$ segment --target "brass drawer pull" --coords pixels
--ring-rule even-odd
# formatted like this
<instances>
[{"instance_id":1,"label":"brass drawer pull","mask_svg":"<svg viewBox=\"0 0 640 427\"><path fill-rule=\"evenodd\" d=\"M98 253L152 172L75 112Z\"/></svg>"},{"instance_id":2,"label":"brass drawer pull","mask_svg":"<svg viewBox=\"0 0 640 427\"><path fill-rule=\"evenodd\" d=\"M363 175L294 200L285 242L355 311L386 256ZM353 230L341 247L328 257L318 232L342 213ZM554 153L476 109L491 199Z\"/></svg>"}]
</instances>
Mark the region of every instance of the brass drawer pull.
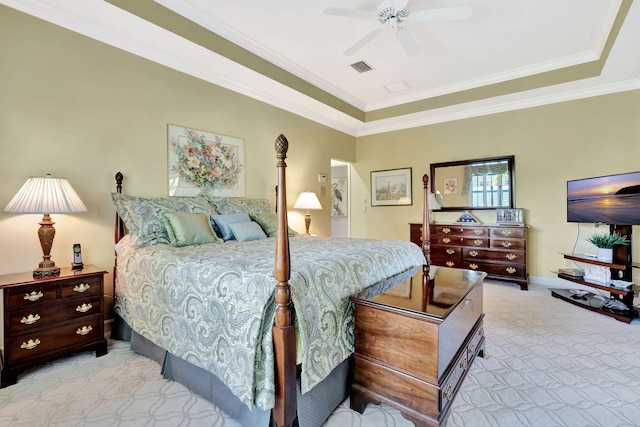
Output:
<instances>
[{"instance_id":1,"label":"brass drawer pull","mask_svg":"<svg viewBox=\"0 0 640 427\"><path fill-rule=\"evenodd\" d=\"M90 303L84 303L80 306L76 306L76 311L81 313L85 313L91 309L92 308L92 304Z\"/></svg>"},{"instance_id":2,"label":"brass drawer pull","mask_svg":"<svg viewBox=\"0 0 640 427\"><path fill-rule=\"evenodd\" d=\"M41 342L39 339L34 339L36 340L31 339L30 338L28 342L24 342L20 345L22 349L31 350L37 347Z\"/></svg>"},{"instance_id":3,"label":"brass drawer pull","mask_svg":"<svg viewBox=\"0 0 640 427\"><path fill-rule=\"evenodd\" d=\"M474 304L473 300L468 298L465 298L462 306L463 308L467 308L473 311L475 307Z\"/></svg>"},{"instance_id":4,"label":"brass drawer pull","mask_svg":"<svg viewBox=\"0 0 640 427\"><path fill-rule=\"evenodd\" d=\"M469 252L470 256L474 257L478 256L478 252L474 250L473 250Z\"/></svg>"},{"instance_id":5,"label":"brass drawer pull","mask_svg":"<svg viewBox=\"0 0 640 427\"><path fill-rule=\"evenodd\" d=\"M455 254L455 250L451 248L447 248L449 249L446 249L446 253L449 255L451 255Z\"/></svg>"},{"instance_id":6,"label":"brass drawer pull","mask_svg":"<svg viewBox=\"0 0 640 427\"><path fill-rule=\"evenodd\" d=\"M40 321L40 317L38 314L32 315L34 314L30 314L26 317L22 317L21 321L20 321L22 324L29 325L36 323L39 319Z\"/></svg>"},{"instance_id":7,"label":"brass drawer pull","mask_svg":"<svg viewBox=\"0 0 640 427\"><path fill-rule=\"evenodd\" d=\"M514 274L512 273L516 273L517 269L513 267L507 267L506 269L507 273Z\"/></svg>"},{"instance_id":8,"label":"brass drawer pull","mask_svg":"<svg viewBox=\"0 0 640 427\"><path fill-rule=\"evenodd\" d=\"M480 239L477 239L473 241L474 245L475 245L479 246L484 244L484 241Z\"/></svg>"},{"instance_id":9,"label":"brass drawer pull","mask_svg":"<svg viewBox=\"0 0 640 427\"><path fill-rule=\"evenodd\" d=\"M479 266L477 264L473 263L474 264L470 264L469 267L469 268L474 270L479 268Z\"/></svg>"},{"instance_id":10,"label":"brass drawer pull","mask_svg":"<svg viewBox=\"0 0 640 427\"><path fill-rule=\"evenodd\" d=\"M512 233L512 231L510 230L504 230L500 233L505 236L510 236Z\"/></svg>"},{"instance_id":11,"label":"brass drawer pull","mask_svg":"<svg viewBox=\"0 0 640 427\"><path fill-rule=\"evenodd\" d=\"M517 255L510 253L508 254L506 254L505 257L510 260L514 260L517 256Z\"/></svg>"},{"instance_id":12,"label":"brass drawer pull","mask_svg":"<svg viewBox=\"0 0 640 427\"><path fill-rule=\"evenodd\" d=\"M445 389L443 393L444 398L447 400L451 400L451 399L453 395L453 387L450 385L452 384L448 384Z\"/></svg>"},{"instance_id":13,"label":"brass drawer pull","mask_svg":"<svg viewBox=\"0 0 640 427\"><path fill-rule=\"evenodd\" d=\"M467 370L468 366L468 362L466 358L467 357L463 357L460 362L459 366L464 370Z\"/></svg>"},{"instance_id":14,"label":"brass drawer pull","mask_svg":"<svg viewBox=\"0 0 640 427\"><path fill-rule=\"evenodd\" d=\"M450 243L451 241L451 239L447 237L446 237L441 240L445 243Z\"/></svg>"},{"instance_id":15,"label":"brass drawer pull","mask_svg":"<svg viewBox=\"0 0 640 427\"><path fill-rule=\"evenodd\" d=\"M483 230L479 229L474 229L473 233L474 232L477 235L481 235L483 234Z\"/></svg>"},{"instance_id":16,"label":"brass drawer pull","mask_svg":"<svg viewBox=\"0 0 640 427\"><path fill-rule=\"evenodd\" d=\"M456 264L455 263L451 261L447 261L446 264L448 267L452 267Z\"/></svg>"},{"instance_id":17,"label":"brass drawer pull","mask_svg":"<svg viewBox=\"0 0 640 427\"><path fill-rule=\"evenodd\" d=\"M88 325L90 326L83 326L82 328L78 328L76 332L76 334L81 335L83 336L88 334L93 330L92 326Z\"/></svg>"},{"instance_id":18,"label":"brass drawer pull","mask_svg":"<svg viewBox=\"0 0 640 427\"><path fill-rule=\"evenodd\" d=\"M442 227L442 232L446 234L449 234L451 231L451 229L447 227L443 228Z\"/></svg>"},{"instance_id":19,"label":"brass drawer pull","mask_svg":"<svg viewBox=\"0 0 640 427\"><path fill-rule=\"evenodd\" d=\"M43 297L43 293L40 291L33 291L29 294L30 293L26 293L23 299L26 300L33 302L38 300Z\"/></svg>"},{"instance_id":20,"label":"brass drawer pull","mask_svg":"<svg viewBox=\"0 0 640 427\"><path fill-rule=\"evenodd\" d=\"M82 293L90 289L90 285L88 284L81 283L81 284L74 286L73 291L75 292Z\"/></svg>"},{"instance_id":21,"label":"brass drawer pull","mask_svg":"<svg viewBox=\"0 0 640 427\"><path fill-rule=\"evenodd\" d=\"M512 246L512 243L509 241L505 241L501 242L502 246L506 248L508 248Z\"/></svg>"}]
</instances>

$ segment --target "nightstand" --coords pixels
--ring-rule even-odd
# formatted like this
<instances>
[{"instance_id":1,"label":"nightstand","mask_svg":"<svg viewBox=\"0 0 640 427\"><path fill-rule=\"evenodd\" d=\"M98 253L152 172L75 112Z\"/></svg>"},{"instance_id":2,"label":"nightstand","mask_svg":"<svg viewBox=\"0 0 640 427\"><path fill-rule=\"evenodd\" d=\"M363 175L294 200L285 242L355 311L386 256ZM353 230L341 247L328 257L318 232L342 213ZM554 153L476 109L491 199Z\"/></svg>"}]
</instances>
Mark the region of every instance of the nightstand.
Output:
<instances>
[{"instance_id":1,"label":"nightstand","mask_svg":"<svg viewBox=\"0 0 640 427\"><path fill-rule=\"evenodd\" d=\"M104 336L103 305L104 277L105 271L87 264L82 270L73 270L69 268L62 268L59 275L38 278L34 278L31 272L0 275L0 288L2 292L3 320L4 325L3 338L4 349L0 388L8 386L16 383L18 374L27 368L50 361L60 356L74 352L94 350L97 358L107 353L107 341Z\"/></svg>"}]
</instances>

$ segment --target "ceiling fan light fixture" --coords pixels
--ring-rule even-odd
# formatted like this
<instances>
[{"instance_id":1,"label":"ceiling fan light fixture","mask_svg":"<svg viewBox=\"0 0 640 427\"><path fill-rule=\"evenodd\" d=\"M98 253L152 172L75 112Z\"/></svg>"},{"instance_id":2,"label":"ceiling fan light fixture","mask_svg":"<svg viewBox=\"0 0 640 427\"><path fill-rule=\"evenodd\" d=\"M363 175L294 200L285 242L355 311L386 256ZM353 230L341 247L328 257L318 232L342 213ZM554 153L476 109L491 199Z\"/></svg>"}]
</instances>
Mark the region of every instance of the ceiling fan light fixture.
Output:
<instances>
[{"instance_id":1,"label":"ceiling fan light fixture","mask_svg":"<svg viewBox=\"0 0 640 427\"><path fill-rule=\"evenodd\" d=\"M350 66L360 73L368 72L369 71L373 70L373 68L363 60L350 64Z\"/></svg>"}]
</instances>

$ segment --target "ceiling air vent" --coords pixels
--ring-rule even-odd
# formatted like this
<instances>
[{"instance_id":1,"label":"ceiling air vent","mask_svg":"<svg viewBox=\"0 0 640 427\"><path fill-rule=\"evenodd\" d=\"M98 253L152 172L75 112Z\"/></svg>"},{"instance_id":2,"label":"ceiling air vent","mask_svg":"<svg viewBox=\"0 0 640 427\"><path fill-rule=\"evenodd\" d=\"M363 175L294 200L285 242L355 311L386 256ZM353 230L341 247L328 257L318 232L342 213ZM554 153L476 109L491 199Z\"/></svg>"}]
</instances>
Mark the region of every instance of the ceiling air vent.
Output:
<instances>
[{"instance_id":1,"label":"ceiling air vent","mask_svg":"<svg viewBox=\"0 0 640 427\"><path fill-rule=\"evenodd\" d=\"M353 68L360 73L365 73L363 72L371 71L373 68L368 64L364 61L359 61L357 62L349 65Z\"/></svg>"}]
</instances>

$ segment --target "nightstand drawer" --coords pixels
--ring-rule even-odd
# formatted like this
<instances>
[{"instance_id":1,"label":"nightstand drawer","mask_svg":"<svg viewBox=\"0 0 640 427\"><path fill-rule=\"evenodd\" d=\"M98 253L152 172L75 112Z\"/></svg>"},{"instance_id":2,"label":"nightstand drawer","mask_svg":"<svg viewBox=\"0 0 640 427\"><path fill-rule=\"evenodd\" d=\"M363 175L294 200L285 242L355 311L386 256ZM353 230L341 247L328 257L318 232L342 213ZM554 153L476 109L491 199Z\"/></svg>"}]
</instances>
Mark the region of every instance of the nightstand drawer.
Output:
<instances>
[{"instance_id":1,"label":"nightstand drawer","mask_svg":"<svg viewBox=\"0 0 640 427\"><path fill-rule=\"evenodd\" d=\"M18 334L27 333L38 328L46 328L56 323L71 319L75 319L100 313L101 309L101 299L98 295L93 297L77 300L67 301L63 304L38 306L17 311L10 313L8 327L12 334Z\"/></svg>"},{"instance_id":2,"label":"nightstand drawer","mask_svg":"<svg viewBox=\"0 0 640 427\"><path fill-rule=\"evenodd\" d=\"M98 314L63 325L56 325L55 327L11 338L8 344L10 349L7 363L14 363L21 360L41 355L48 352L76 345L85 341L89 342L100 338L101 330L100 323L102 317Z\"/></svg>"},{"instance_id":3,"label":"nightstand drawer","mask_svg":"<svg viewBox=\"0 0 640 427\"><path fill-rule=\"evenodd\" d=\"M101 285L102 281L102 277L92 277L88 278L80 278L76 280L70 280L64 283L61 287L61 292L62 298L75 297L80 297L102 293Z\"/></svg>"},{"instance_id":4,"label":"nightstand drawer","mask_svg":"<svg viewBox=\"0 0 640 427\"><path fill-rule=\"evenodd\" d=\"M57 296L57 285L44 284L42 285L20 287L19 289L12 289L8 291L8 297L7 301L8 309L11 310L22 307L31 306L44 303L44 302L55 301Z\"/></svg>"}]
</instances>

